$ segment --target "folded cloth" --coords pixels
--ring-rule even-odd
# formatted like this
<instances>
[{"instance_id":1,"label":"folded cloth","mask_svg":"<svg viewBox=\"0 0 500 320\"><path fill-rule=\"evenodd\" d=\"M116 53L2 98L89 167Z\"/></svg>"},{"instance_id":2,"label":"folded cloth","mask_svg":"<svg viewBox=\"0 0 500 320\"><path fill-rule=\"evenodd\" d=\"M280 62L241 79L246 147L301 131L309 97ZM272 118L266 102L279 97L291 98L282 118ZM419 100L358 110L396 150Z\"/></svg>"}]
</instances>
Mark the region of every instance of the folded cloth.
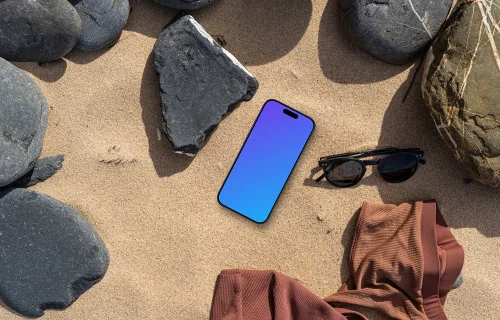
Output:
<instances>
[{"instance_id":1,"label":"folded cloth","mask_svg":"<svg viewBox=\"0 0 500 320\"><path fill-rule=\"evenodd\" d=\"M368 320L367 318L356 312L341 308L334 308L310 291L289 277L273 271L231 270L224 270L219 276L217 282L212 305L211 320L269 320L273 319L280 320Z\"/></svg>"},{"instance_id":2,"label":"folded cloth","mask_svg":"<svg viewBox=\"0 0 500 320\"><path fill-rule=\"evenodd\" d=\"M464 261L464 251L455 239L445 222L435 201L407 203L398 206L385 204L380 205L367 202L363 204L358 220L352 245L350 258L352 279L343 285L338 292L324 299L333 306L357 305L376 309L395 319L422 319L443 320L447 319L444 312L443 307L447 295L461 271Z\"/></svg>"},{"instance_id":3,"label":"folded cloth","mask_svg":"<svg viewBox=\"0 0 500 320\"><path fill-rule=\"evenodd\" d=\"M219 276L214 295L211 316L211 320L265 320L269 319L284 320L367 320L364 316L347 308L354 305L377 309L393 319L430 320L446 320L443 307L447 295L461 271L464 260L464 252L451 233L444 220L435 201L427 201L395 205L364 203L359 216L351 249L350 261L351 267L351 279L343 285L338 292L322 300L294 280L284 275L271 271L225 270Z\"/></svg>"}]
</instances>

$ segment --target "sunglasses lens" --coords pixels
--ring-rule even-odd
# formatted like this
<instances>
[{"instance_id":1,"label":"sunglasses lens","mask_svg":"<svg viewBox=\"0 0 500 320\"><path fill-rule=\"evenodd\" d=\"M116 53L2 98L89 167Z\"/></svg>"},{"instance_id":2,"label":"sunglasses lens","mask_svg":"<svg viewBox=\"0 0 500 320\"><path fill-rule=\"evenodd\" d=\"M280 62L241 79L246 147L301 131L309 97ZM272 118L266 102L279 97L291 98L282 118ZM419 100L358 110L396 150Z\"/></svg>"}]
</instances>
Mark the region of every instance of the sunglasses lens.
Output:
<instances>
[{"instance_id":1,"label":"sunglasses lens","mask_svg":"<svg viewBox=\"0 0 500 320\"><path fill-rule=\"evenodd\" d=\"M349 160L339 160L333 162L326 170L326 177L328 181L334 185L341 187L347 187L352 186L356 184L360 181L363 176L364 172L364 168L360 162Z\"/></svg>"},{"instance_id":2,"label":"sunglasses lens","mask_svg":"<svg viewBox=\"0 0 500 320\"><path fill-rule=\"evenodd\" d=\"M378 170L383 179L388 182L393 183L399 183L407 180L412 177L416 170L418 165L418 159L413 155L400 153L402 154L394 154L381 160L378 166Z\"/></svg>"}]
</instances>

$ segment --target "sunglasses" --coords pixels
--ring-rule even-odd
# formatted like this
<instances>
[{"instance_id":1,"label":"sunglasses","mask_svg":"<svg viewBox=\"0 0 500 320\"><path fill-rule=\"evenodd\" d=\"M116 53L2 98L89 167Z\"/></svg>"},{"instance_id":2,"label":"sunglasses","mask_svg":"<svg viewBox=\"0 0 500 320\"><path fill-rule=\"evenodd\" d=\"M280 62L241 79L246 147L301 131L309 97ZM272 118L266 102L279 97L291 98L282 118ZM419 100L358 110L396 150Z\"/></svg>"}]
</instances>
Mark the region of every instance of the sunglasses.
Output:
<instances>
[{"instance_id":1,"label":"sunglasses","mask_svg":"<svg viewBox=\"0 0 500 320\"><path fill-rule=\"evenodd\" d=\"M383 148L370 151L339 154L323 157L319 161L319 166L323 169L324 173L315 181L318 182L325 178L331 184L339 188L345 188L354 186L359 183L365 174L367 165L377 165L378 171L382 178L389 183L400 183L406 181L414 175L418 167L419 163L423 165L427 162L423 159L424 151L417 148L408 149L388 148ZM357 159L379 155L389 155L383 159L370 160L359 160Z\"/></svg>"}]
</instances>

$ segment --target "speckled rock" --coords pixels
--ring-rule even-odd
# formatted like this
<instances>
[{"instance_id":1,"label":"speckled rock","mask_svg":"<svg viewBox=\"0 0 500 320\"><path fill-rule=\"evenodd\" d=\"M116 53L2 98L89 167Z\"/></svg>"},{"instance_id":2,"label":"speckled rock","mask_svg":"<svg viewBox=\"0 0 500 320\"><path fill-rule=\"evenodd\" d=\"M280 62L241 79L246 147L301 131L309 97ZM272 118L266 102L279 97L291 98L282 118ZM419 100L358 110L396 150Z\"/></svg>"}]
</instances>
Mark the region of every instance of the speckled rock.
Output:
<instances>
[{"instance_id":1,"label":"speckled rock","mask_svg":"<svg viewBox=\"0 0 500 320\"><path fill-rule=\"evenodd\" d=\"M88 222L71 208L56 200L40 193L26 189L5 189L0 189L0 297L7 306L26 317L41 317L46 309L63 309L69 306L82 294L102 279L109 265L109 254L101 238Z\"/></svg>"},{"instance_id":2,"label":"speckled rock","mask_svg":"<svg viewBox=\"0 0 500 320\"><path fill-rule=\"evenodd\" d=\"M198 152L212 132L216 129L223 117L230 112L242 101L248 101L253 97L258 88L258 81L233 56L213 40L207 32L190 16L184 16L162 31L154 47L154 63L159 79L161 96L164 132L172 143L175 152L193 156Z\"/></svg>"},{"instance_id":3,"label":"speckled rock","mask_svg":"<svg viewBox=\"0 0 500 320\"><path fill-rule=\"evenodd\" d=\"M210 5L215 0L155 0L155 2L159 3L166 6L177 9L185 10L189 10L198 9Z\"/></svg>"},{"instance_id":4,"label":"speckled rock","mask_svg":"<svg viewBox=\"0 0 500 320\"><path fill-rule=\"evenodd\" d=\"M48 106L44 95L32 79L12 64L1 58L0 59L0 171L0 187L8 185L21 177L32 169L41 152L45 132L48 120Z\"/></svg>"},{"instance_id":5,"label":"speckled rock","mask_svg":"<svg viewBox=\"0 0 500 320\"><path fill-rule=\"evenodd\" d=\"M130 9L128 0L70 0L71 4L75 7L81 18L82 22L82 31L79 39L76 45L79 49L88 51L93 50L97 50L105 48L111 45L120 35L128 20Z\"/></svg>"},{"instance_id":6,"label":"speckled rock","mask_svg":"<svg viewBox=\"0 0 500 320\"><path fill-rule=\"evenodd\" d=\"M64 56L71 51L77 42L81 31L81 21L79 15L67 0L1 0L0 5L0 56L11 61L24 61L47 62L56 60Z\"/></svg>"},{"instance_id":7,"label":"speckled rock","mask_svg":"<svg viewBox=\"0 0 500 320\"><path fill-rule=\"evenodd\" d=\"M500 0L490 1L470 1L460 3L432 45L426 57L422 82L422 91L424 100L442 137L453 151L455 156L468 170L473 178L483 183L497 187L500 183L500 35L498 27L500 15Z\"/></svg>"},{"instance_id":8,"label":"speckled rock","mask_svg":"<svg viewBox=\"0 0 500 320\"><path fill-rule=\"evenodd\" d=\"M375 58L391 64L404 64L412 61L422 52L437 33L444 22L452 6L453 0L341 0L342 23L352 41L363 50Z\"/></svg>"},{"instance_id":9,"label":"speckled rock","mask_svg":"<svg viewBox=\"0 0 500 320\"><path fill-rule=\"evenodd\" d=\"M57 156L42 158L37 160L33 169L19 179L15 181L8 186L9 187L25 188L30 187L46 180L51 177L59 171L62 167L64 159L64 155L57 155Z\"/></svg>"}]
</instances>

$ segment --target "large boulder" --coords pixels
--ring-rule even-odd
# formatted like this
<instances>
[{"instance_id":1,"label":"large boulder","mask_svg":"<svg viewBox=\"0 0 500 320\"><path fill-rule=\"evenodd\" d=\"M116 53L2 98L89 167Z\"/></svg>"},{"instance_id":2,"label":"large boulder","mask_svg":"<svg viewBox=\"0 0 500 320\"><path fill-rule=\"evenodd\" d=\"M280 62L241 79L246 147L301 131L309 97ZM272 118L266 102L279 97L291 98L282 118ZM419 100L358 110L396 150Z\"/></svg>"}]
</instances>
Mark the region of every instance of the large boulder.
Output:
<instances>
[{"instance_id":1,"label":"large boulder","mask_svg":"<svg viewBox=\"0 0 500 320\"><path fill-rule=\"evenodd\" d=\"M98 234L86 220L71 208L52 198L32 190L3 188L0 192L0 298L4 303L15 311L27 317L41 317L46 309L63 309L69 306L82 294L102 279L109 265L109 255L106 247Z\"/></svg>"},{"instance_id":2,"label":"large boulder","mask_svg":"<svg viewBox=\"0 0 500 320\"><path fill-rule=\"evenodd\" d=\"M82 23L82 31L79 39L76 45L79 49L89 51L102 49L107 47L117 40L126 24L128 20L130 9L128 0L70 0L70 2L75 8L81 17Z\"/></svg>"},{"instance_id":3,"label":"large boulder","mask_svg":"<svg viewBox=\"0 0 500 320\"><path fill-rule=\"evenodd\" d=\"M77 12L67 0L1 0L0 5L0 56L11 61L23 61L46 62L57 60L71 51L77 42L81 31L81 21Z\"/></svg>"},{"instance_id":4,"label":"large boulder","mask_svg":"<svg viewBox=\"0 0 500 320\"><path fill-rule=\"evenodd\" d=\"M189 10L198 9L207 6L213 2L215 0L155 0L155 2L159 3L168 7L178 9L185 10Z\"/></svg>"},{"instance_id":5,"label":"large boulder","mask_svg":"<svg viewBox=\"0 0 500 320\"><path fill-rule=\"evenodd\" d=\"M223 117L230 112L242 101L248 101L253 97L258 88L258 83L254 76L249 73L241 63L214 40L192 16L184 16L163 30L159 36L154 48L154 65L158 75L160 85L164 132L172 143L175 152L193 156L198 152L212 132L216 129Z\"/></svg>"},{"instance_id":6,"label":"large boulder","mask_svg":"<svg viewBox=\"0 0 500 320\"><path fill-rule=\"evenodd\" d=\"M24 175L33 168L41 152L45 132L48 120L48 107L46 99L40 89L32 79L12 64L1 58L0 59L0 179L0 187L8 185Z\"/></svg>"},{"instance_id":7,"label":"large boulder","mask_svg":"<svg viewBox=\"0 0 500 320\"><path fill-rule=\"evenodd\" d=\"M352 41L363 50L375 58L391 64L404 64L412 61L423 51L437 33L445 20L454 0L431 1L427 0L341 0L341 7L342 23Z\"/></svg>"},{"instance_id":8,"label":"large boulder","mask_svg":"<svg viewBox=\"0 0 500 320\"><path fill-rule=\"evenodd\" d=\"M497 17L500 17L500 0L491 1L462 1L436 39L427 53L422 82L423 97L442 137L453 151L455 156L469 171L474 178L483 183L497 187L500 183L500 34Z\"/></svg>"}]
</instances>

